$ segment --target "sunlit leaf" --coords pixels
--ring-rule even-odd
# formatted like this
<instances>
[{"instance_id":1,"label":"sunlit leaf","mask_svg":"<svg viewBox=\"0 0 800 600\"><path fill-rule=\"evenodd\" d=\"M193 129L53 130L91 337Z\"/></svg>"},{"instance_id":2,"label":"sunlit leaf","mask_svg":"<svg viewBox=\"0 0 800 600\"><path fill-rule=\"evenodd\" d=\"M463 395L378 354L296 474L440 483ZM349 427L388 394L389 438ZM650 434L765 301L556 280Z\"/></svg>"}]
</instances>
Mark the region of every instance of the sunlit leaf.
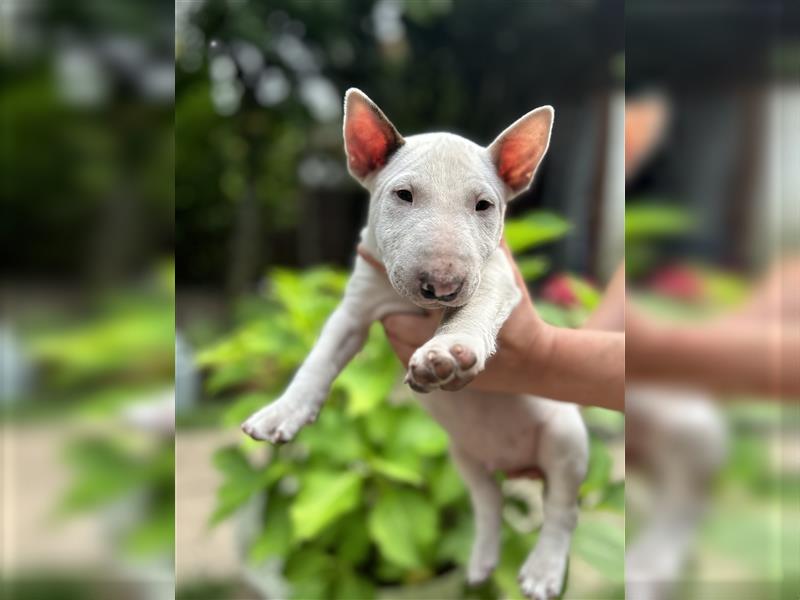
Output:
<instances>
[{"instance_id":1,"label":"sunlit leaf","mask_svg":"<svg viewBox=\"0 0 800 600\"><path fill-rule=\"evenodd\" d=\"M537 256L527 257L523 256L516 259L516 263L521 275L526 282L531 282L543 276L550 269L550 261L547 257L541 256Z\"/></svg>"},{"instance_id":2,"label":"sunlit leaf","mask_svg":"<svg viewBox=\"0 0 800 600\"><path fill-rule=\"evenodd\" d=\"M571 228L570 224L564 219L554 213L543 211L531 211L521 216L506 221L504 237L512 253L521 253L533 247L562 238Z\"/></svg>"},{"instance_id":3,"label":"sunlit leaf","mask_svg":"<svg viewBox=\"0 0 800 600\"><path fill-rule=\"evenodd\" d=\"M401 462L377 457L374 457L369 460L370 467L377 473L395 481L418 486L423 483L422 474L416 469L408 465Z\"/></svg>"},{"instance_id":4,"label":"sunlit leaf","mask_svg":"<svg viewBox=\"0 0 800 600\"><path fill-rule=\"evenodd\" d=\"M625 233L626 241L642 239L649 239L685 233L691 230L694 224L689 213L684 208L668 203L646 202L648 203L631 203L626 207L625 216Z\"/></svg>"},{"instance_id":5,"label":"sunlit leaf","mask_svg":"<svg viewBox=\"0 0 800 600\"><path fill-rule=\"evenodd\" d=\"M574 274L569 274L568 279L572 290L581 306L587 310L592 310L597 307L600 301L601 295L600 291L586 280Z\"/></svg>"},{"instance_id":6,"label":"sunlit leaf","mask_svg":"<svg viewBox=\"0 0 800 600\"><path fill-rule=\"evenodd\" d=\"M590 439L590 452L588 472L580 489L580 494L582 497L592 492L603 489L607 484L610 477L612 465L612 459L604 443L603 443L593 436Z\"/></svg>"},{"instance_id":7,"label":"sunlit leaf","mask_svg":"<svg viewBox=\"0 0 800 600\"><path fill-rule=\"evenodd\" d=\"M357 506L363 478L357 473L342 473L323 471L317 471L306 474L302 486L290 510L295 540L302 540L311 538L328 525Z\"/></svg>"},{"instance_id":8,"label":"sunlit leaf","mask_svg":"<svg viewBox=\"0 0 800 600\"><path fill-rule=\"evenodd\" d=\"M270 557L285 557L288 553L292 539L292 528L289 513L290 502L287 497L277 494L273 494L268 499L263 527L250 549L250 558L253 562L258 563Z\"/></svg>"},{"instance_id":9,"label":"sunlit leaf","mask_svg":"<svg viewBox=\"0 0 800 600\"><path fill-rule=\"evenodd\" d=\"M580 519L573 536L572 548L575 553L591 565L606 578L614 582L621 582L624 578L624 547L625 541L623 525L595 519L584 518Z\"/></svg>"},{"instance_id":10,"label":"sunlit leaf","mask_svg":"<svg viewBox=\"0 0 800 600\"><path fill-rule=\"evenodd\" d=\"M428 415L420 411L413 411L405 414L398 424L393 437L388 443L392 452L411 452L426 456L438 456L447 452L448 442L447 436L442 428Z\"/></svg>"},{"instance_id":11,"label":"sunlit leaf","mask_svg":"<svg viewBox=\"0 0 800 600\"><path fill-rule=\"evenodd\" d=\"M268 475L268 471L258 471L252 467L240 449L236 447L230 446L219 449L214 455L212 460L215 466L223 475L223 482L217 491L217 500L215 509L210 518L210 524L215 525L229 516L248 501L254 494L262 489Z\"/></svg>"},{"instance_id":12,"label":"sunlit leaf","mask_svg":"<svg viewBox=\"0 0 800 600\"><path fill-rule=\"evenodd\" d=\"M464 483L450 460L444 460L429 482L432 498L434 502L437 506L445 506L465 496L466 492L466 488Z\"/></svg>"},{"instance_id":13,"label":"sunlit leaf","mask_svg":"<svg viewBox=\"0 0 800 600\"><path fill-rule=\"evenodd\" d=\"M383 489L369 516L369 525L370 535L386 558L399 566L407 568L419 567L423 565L423 550L433 542L437 534L437 513L425 497L418 492L409 489L388 487Z\"/></svg>"}]
</instances>

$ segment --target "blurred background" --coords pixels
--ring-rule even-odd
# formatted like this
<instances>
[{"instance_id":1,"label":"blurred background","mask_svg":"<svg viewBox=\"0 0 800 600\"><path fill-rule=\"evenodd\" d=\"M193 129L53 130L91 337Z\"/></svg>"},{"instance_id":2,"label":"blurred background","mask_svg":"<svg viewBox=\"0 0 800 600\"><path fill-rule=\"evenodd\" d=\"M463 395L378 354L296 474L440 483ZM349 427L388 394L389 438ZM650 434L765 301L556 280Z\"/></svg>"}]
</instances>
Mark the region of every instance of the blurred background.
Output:
<instances>
[{"instance_id":1,"label":"blurred background","mask_svg":"<svg viewBox=\"0 0 800 600\"><path fill-rule=\"evenodd\" d=\"M624 113L623 6L617 2L552 3L455 1L177 2L176 25L176 260L178 360L177 433L177 584L179 597L409 598L520 597L515 576L541 525L540 486L533 482L507 481L503 563L490 583L477 590L466 590L463 571L473 533L467 495L447 457L445 436L401 385L401 365L389 350L377 325L367 345L338 380L318 422L279 450L243 439L237 425L256 408L277 397L310 348L342 292L367 210L367 194L347 175L341 129L343 93L349 86L359 87L374 99L403 134L447 129L486 145L522 114L545 103L557 110L552 143L532 190L514 202L506 236L547 320L577 327L599 300L598 290L622 257L624 193L622 140ZM566 598L619 598L623 590L623 418L605 410L586 410L592 436L592 465L581 493L582 515L574 541Z\"/></svg>"},{"instance_id":2,"label":"blurred background","mask_svg":"<svg viewBox=\"0 0 800 600\"><path fill-rule=\"evenodd\" d=\"M798 271L774 271L800 252L800 47L797 9L791 2L671 3L647 2L311 1L1 0L0 13L0 596L14 598L480 598L519 597L515 575L542 522L536 482L505 481L504 558L491 582L475 591L464 588L463 568L472 534L468 498L447 457L445 436L399 383L402 368L376 327L364 351L339 378L318 424L278 451L243 439L237 424L255 408L276 398L309 349L343 290L368 198L346 173L341 136L341 103L345 88L357 85L373 98L404 134L447 129L486 144L517 117L544 103L557 109L552 143L533 188L513 204L505 233L545 320L577 328L600 300L600 290L625 254L631 307L646 320L699 331L725 317L733 330L745 321L800 333ZM800 416L796 399L713 393L677 381L629 388L627 416L597 409L583 410L591 435L591 467L584 487L564 598L621 598L627 574L629 598L797 598L800 560ZM764 289L781 299L777 310L756 306ZM755 357L769 370L772 355Z\"/></svg>"},{"instance_id":3,"label":"blurred background","mask_svg":"<svg viewBox=\"0 0 800 600\"><path fill-rule=\"evenodd\" d=\"M795 3L767 2L676 4L632 3L626 4L626 208L625 227L629 306L626 331L629 350L634 344L634 322L710 338L721 328L733 336L754 330L771 341L767 351L748 357L762 375L784 376L800 362L794 341L800 329L798 269L792 267L800 250L800 153L800 32ZM630 598L793 598L800 589L800 495L800 458L797 443L800 426L797 398L738 393L715 393L677 378L657 386L629 383L626 400L626 576ZM697 369L718 373L721 367L710 358Z\"/></svg>"},{"instance_id":4,"label":"blurred background","mask_svg":"<svg viewBox=\"0 0 800 600\"><path fill-rule=\"evenodd\" d=\"M174 464L172 402L174 346L174 262L172 257L174 209L174 42L172 5L155 1L135 2L4 0L0 5L0 248L0 516L0 596L12 598L173 598Z\"/></svg>"}]
</instances>

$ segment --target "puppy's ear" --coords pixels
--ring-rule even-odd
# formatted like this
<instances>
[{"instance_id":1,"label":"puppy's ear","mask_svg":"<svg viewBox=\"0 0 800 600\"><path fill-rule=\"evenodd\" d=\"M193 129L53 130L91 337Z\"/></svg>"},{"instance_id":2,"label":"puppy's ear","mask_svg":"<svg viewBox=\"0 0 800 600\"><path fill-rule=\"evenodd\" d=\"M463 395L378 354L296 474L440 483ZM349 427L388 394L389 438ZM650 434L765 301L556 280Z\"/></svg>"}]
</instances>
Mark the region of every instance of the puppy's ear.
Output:
<instances>
[{"instance_id":1,"label":"puppy's ear","mask_svg":"<svg viewBox=\"0 0 800 600\"><path fill-rule=\"evenodd\" d=\"M345 94L344 107L344 123L343 127L345 150L348 161L348 169L357 179L362 180L370 174L384 166L390 157L405 141L379 108L362 92L355 88L349 88Z\"/></svg>"},{"instance_id":2,"label":"puppy's ear","mask_svg":"<svg viewBox=\"0 0 800 600\"><path fill-rule=\"evenodd\" d=\"M490 155L501 178L516 195L528 188L532 181L538 167L548 148L554 115L552 106L542 106L524 115L501 133L489 147Z\"/></svg>"}]
</instances>

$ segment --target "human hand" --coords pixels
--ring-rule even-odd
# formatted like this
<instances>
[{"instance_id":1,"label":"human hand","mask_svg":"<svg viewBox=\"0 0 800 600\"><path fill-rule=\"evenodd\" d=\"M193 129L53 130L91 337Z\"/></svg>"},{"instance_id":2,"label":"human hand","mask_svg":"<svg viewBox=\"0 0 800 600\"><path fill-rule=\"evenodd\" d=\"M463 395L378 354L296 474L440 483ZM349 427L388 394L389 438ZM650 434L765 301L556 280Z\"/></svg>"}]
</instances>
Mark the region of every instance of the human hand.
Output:
<instances>
[{"instance_id":1,"label":"human hand","mask_svg":"<svg viewBox=\"0 0 800 600\"><path fill-rule=\"evenodd\" d=\"M517 284L522 293L522 298L499 332L497 343L497 352L486 364L485 368L468 387L479 390L513 393L524 393L530 389L531 361L540 347L548 343L550 329L540 318L533 305L522 277L504 241L502 247L509 258ZM386 316L382 321L389 342L403 364L407 365L413 353L433 337L442 316L442 310L434 310L424 315L394 314Z\"/></svg>"}]
</instances>

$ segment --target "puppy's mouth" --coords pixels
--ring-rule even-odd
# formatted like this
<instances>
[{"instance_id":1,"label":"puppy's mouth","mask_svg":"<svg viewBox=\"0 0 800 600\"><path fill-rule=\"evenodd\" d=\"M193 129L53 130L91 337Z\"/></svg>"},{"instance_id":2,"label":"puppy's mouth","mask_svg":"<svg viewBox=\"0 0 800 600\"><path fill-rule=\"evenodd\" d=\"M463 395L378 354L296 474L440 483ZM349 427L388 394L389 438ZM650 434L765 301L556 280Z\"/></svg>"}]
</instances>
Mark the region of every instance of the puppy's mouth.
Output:
<instances>
[{"instance_id":1,"label":"puppy's mouth","mask_svg":"<svg viewBox=\"0 0 800 600\"><path fill-rule=\"evenodd\" d=\"M427 309L455 308L465 305L470 299L475 287L469 277L460 282L454 290L451 286L444 290L437 290L437 285L433 282L420 281L418 277L410 277L403 271L399 272L391 268L387 270L391 285L397 293L419 307Z\"/></svg>"},{"instance_id":2,"label":"puppy's mouth","mask_svg":"<svg viewBox=\"0 0 800 600\"><path fill-rule=\"evenodd\" d=\"M444 301L436 299L426 299L419 296L415 296L410 298L413 303L422 308L430 309L441 308L446 308L450 307L454 308L462 306L466 304L466 300L458 297L450 301Z\"/></svg>"},{"instance_id":3,"label":"puppy's mouth","mask_svg":"<svg viewBox=\"0 0 800 600\"><path fill-rule=\"evenodd\" d=\"M442 296L437 296L429 291L427 293L423 288L419 289L413 293L406 295L413 303L422 308L430 309L455 308L465 305L469 301L471 294L465 292L465 284L461 283L457 289L449 294Z\"/></svg>"}]
</instances>

